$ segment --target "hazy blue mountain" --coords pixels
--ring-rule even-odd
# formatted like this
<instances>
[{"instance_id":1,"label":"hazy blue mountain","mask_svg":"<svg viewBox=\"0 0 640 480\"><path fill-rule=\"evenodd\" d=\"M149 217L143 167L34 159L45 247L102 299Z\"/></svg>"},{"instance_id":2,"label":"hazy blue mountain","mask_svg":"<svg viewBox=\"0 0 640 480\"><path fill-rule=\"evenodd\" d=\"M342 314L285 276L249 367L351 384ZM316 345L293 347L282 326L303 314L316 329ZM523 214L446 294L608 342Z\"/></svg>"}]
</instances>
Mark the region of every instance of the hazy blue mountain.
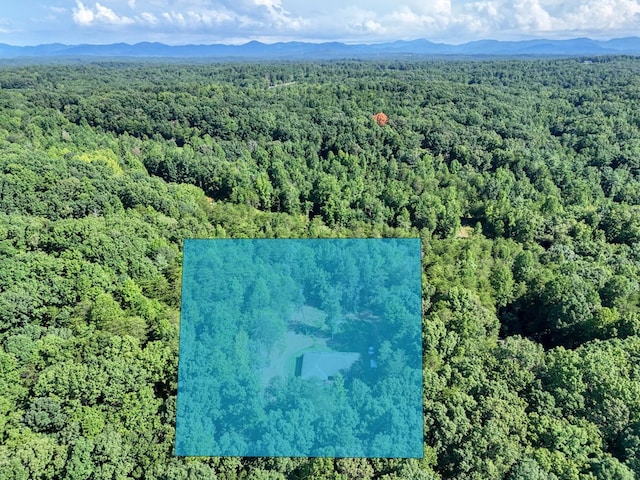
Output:
<instances>
[{"instance_id":1,"label":"hazy blue mountain","mask_svg":"<svg viewBox=\"0 0 640 480\"><path fill-rule=\"evenodd\" d=\"M302 59L324 59L387 56L420 55L505 55L509 56L532 55L592 55L623 54L640 55L640 37L628 37L602 41L585 38L558 40L541 39L517 41L481 40L458 45L435 43L423 39L372 44L348 44L337 42L314 43L298 42L282 42L271 44L252 41L242 45L227 45L223 44L170 46L165 44L145 42L134 44L119 43L106 45L83 44L79 45L48 44L44 45L22 47L0 44L0 58L36 57L41 58L87 57L137 57L141 58L158 57L189 58Z\"/></svg>"},{"instance_id":2,"label":"hazy blue mountain","mask_svg":"<svg viewBox=\"0 0 640 480\"><path fill-rule=\"evenodd\" d=\"M612 48L618 51L630 52L636 52L640 51L640 37L626 37L624 38L618 38L603 42L608 48Z\"/></svg>"}]
</instances>

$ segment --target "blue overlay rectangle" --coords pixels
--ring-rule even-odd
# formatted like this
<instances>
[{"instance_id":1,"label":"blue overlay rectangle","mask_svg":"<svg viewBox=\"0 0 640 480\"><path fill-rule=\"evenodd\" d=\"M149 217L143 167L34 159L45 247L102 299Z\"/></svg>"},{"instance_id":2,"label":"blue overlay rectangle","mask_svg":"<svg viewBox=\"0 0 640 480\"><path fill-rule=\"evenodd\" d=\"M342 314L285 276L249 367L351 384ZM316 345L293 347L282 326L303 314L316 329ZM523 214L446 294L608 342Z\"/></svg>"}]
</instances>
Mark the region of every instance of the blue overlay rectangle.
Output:
<instances>
[{"instance_id":1,"label":"blue overlay rectangle","mask_svg":"<svg viewBox=\"0 0 640 480\"><path fill-rule=\"evenodd\" d=\"M266 456L423 458L423 438L421 312L421 252L419 239L275 239L246 240L214 239L210 240L186 240L184 246L175 455L186 456Z\"/></svg>"}]
</instances>

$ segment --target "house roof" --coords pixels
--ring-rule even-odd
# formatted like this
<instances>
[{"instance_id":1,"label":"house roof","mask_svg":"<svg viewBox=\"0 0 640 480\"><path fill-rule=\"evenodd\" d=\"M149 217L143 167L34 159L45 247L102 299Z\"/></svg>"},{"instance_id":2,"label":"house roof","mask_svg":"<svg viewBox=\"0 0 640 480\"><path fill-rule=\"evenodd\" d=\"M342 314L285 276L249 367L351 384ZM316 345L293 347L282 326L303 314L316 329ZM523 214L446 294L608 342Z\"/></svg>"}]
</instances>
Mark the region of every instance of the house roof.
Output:
<instances>
[{"instance_id":1,"label":"house roof","mask_svg":"<svg viewBox=\"0 0 640 480\"><path fill-rule=\"evenodd\" d=\"M322 380L327 380L336 374L341 370L348 370L356 361L360 359L360 354L356 352L307 352L303 356L300 376L305 379L316 377Z\"/></svg>"}]
</instances>

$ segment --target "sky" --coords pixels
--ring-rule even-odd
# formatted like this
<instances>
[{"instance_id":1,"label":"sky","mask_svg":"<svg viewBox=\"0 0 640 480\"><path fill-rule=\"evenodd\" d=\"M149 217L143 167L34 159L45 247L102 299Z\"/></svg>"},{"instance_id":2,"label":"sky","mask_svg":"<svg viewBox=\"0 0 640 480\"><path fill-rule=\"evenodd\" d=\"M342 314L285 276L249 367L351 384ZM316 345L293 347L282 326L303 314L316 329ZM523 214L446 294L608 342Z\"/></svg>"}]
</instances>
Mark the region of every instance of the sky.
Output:
<instances>
[{"instance_id":1,"label":"sky","mask_svg":"<svg viewBox=\"0 0 640 480\"><path fill-rule=\"evenodd\" d=\"M254 40L270 43L282 41L340 41L348 43L372 43L423 38L433 41L457 44L480 39L517 40L521 39L590 37L600 39L640 35L640 0L347 0L100 0L3 0L0 10L0 42L15 45L32 45L48 43L91 44L158 42L174 45L223 43L236 44Z\"/></svg>"}]
</instances>

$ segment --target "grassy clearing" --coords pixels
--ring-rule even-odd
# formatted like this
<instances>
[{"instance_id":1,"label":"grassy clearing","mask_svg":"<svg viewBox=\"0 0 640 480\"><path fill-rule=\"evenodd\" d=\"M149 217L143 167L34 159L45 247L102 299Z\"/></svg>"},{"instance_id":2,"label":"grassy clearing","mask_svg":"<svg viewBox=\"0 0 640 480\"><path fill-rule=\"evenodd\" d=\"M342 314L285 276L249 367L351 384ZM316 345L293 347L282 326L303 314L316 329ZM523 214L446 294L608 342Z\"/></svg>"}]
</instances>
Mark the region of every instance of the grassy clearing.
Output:
<instances>
[{"instance_id":1,"label":"grassy clearing","mask_svg":"<svg viewBox=\"0 0 640 480\"><path fill-rule=\"evenodd\" d=\"M285 337L285 344L284 348L273 347L269 359L269 365L262 372L261 376L263 386L267 386L272 378L280 376L285 377L294 375L296 358L306 352L313 351L332 351L326 344L326 339L305 335L299 334L289 331Z\"/></svg>"}]
</instances>

